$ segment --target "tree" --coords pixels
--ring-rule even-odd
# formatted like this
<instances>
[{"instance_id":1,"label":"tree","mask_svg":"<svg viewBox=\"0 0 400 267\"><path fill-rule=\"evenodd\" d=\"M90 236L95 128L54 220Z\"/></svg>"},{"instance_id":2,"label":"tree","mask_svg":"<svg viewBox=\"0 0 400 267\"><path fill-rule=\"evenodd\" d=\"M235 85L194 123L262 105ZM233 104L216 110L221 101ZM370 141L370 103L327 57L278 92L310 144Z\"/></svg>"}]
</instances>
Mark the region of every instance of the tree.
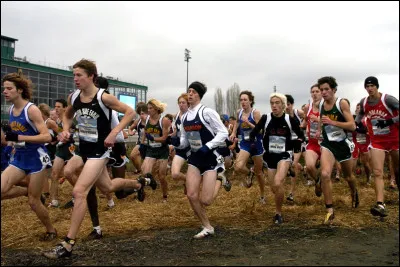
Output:
<instances>
[{"instance_id":1,"label":"tree","mask_svg":"<svg viewBox=\"0 0 400 267\"><path fill-rule=\"evenodd\" d=\"M239 101L240 88L238 84L236 83L235 83L230 87L229 87L226 93L226 104L227 112L229 116L236 116L236 112L240 107L240 99Z\"/></svg>"},{"instance_id":2,"label":"tree","mask_svg":"<svg viewBox=\"0 0 400 267\"><path fill-rule=\"evenodd\" d=\"M224 101L222 93L222 89L218 87L215 92L214 95L215 110L216 110L218 114L223 114L224 110Z\"/></svg>"}]
</instances>

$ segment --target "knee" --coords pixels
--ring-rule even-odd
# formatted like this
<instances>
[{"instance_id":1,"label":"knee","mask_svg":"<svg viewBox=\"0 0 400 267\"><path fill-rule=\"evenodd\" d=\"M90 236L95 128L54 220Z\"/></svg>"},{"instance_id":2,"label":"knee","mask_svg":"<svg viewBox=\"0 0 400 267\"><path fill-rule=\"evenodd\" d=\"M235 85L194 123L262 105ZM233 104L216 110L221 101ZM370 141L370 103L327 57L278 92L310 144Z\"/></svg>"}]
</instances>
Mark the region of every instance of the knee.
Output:
<instances>
[{"instance_id":1,"label":"knee","mask_svg":"<svg viewBox=\"0 0 400 267\"><path fill-rule=\"evenodd\" d=\"M199 196L198 193L194 192L187 191L187 197L190 202L194 202L199 200Z\"/></svg>"},{"instance_id":2,"label":"knee","mask_svg":"<svg viewBox=\"0 0 400 267\"><path fill-rule=\"evenodd\" d=\"M383 171L380 169L373 169L373 173L375 177L376 178L384 176L383 175Z\"/></svg>"},{"instance_id":3,"label":"knee","mask_svg":"<svg viewBox=\"0 0 400 267\"><path fill-rule=\"evenodd\" d=\"M86 199L87 195L87 194L83 188L79 187L74 187L73 192L72 190L72 195L74 198L75 199ZM101 191L105 194L109 192L107 192Z\"/></svg>"},{"instance_id":4,"label":"knee","mask_svg":"<svg viewBox=\"0 0 400 267\"><path fill-rule=\"evenodd\" d=\"M321 177L323 180L327 180L330 179L331 172L330 172L327 170L321 170Z\"/></svg>"},{"instance_id":5,"label":"knee","mask_svg":"<svg viewBox=\"0 0 400 267\"><path fill-rule=\"evenodd\" d=\"M177 172L175 172L175 171L171 173L171 178L172 176L173 180L178 180L179 178L179 174L181 173Z\"/></svg>"},{"instance_id":6,"label":"knee","mask_svg":"<svg viewBox=\"0 0 400 267\"><path fill-rule=\"evenodd\" d=\"M39 206L40 204L40 199L38 198L36 198L32 196L28 196L28 203L31 208L32 211L36 212L38 204Z\"/></svg>"},{"instance_id":7,"label":"knee","mask_svg":"<svg viewBox=\"0 0 400 267\"><path fill-rule=\"evenodd\" d=\"M202 205L207 206L211 205L212 203L212 198L206 198L202 197L200 201Z\"/></svg>"}]
</instances>

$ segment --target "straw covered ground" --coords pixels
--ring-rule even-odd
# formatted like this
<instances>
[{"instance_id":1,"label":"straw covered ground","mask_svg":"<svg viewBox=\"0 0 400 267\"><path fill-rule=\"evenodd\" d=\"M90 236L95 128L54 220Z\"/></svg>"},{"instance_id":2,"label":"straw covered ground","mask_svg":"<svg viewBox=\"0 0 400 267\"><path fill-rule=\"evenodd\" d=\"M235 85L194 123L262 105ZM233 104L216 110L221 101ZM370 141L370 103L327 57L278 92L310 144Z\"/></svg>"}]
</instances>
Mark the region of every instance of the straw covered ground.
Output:
<instances>
[{"instance_id":1,"label":"straw covered ground","mask_svg":"<svg viewBox=\"0 0 400 267\"><path fill-rule=\"evenodd\" d=\"M42 251L50 249L60 241L44 242L38 241L45 230L29 207L25 197L2 201L1 206L1 265L8 265L154 265L291 265L399 265L399 199L397 190L387 190L385 194L389 216L382 221L372 216L369 211L375 200L374 188L368 185L359 177L359 192L361 203L359 208L352 209L348 184L342 180L333 184L334 203L336 212L336 217L332 226L321 225L325 214L323 198L317 198L314 193L314 187L305 186L305 179L299 179L294 204L285 203L283 209L284 224L275 227L272 220L274 213L274 202L271 190L267 185L267 204L258 203L259 191L257 183L248 189L241 186L239 176L234 180L232 190L227 193L222 187L214 203L207 210L210 220L216 231L216 236L202 240L193 240L192 236L201 230L199 222L194 215L184 194L182 184L173 181L168 174L169 190L169 199L167 203L162 203L162 196L160 188L154 191L146 189L147 194L144 202L137 201L135 194L123 200L114 199L116 206L110 210L106 209L107 203L105 198L99 197L100 221L104 234L103 239L91 241L85 239L92 229L88 212L81 227L72 257L67 259L49 260L40 255ZM67 234L70 223L71 210L49 208L50 216L61 238ZM70 200L71 187L66 181L61 187L61 202ZM289 191L290 178L286 180L286 196ZM135 178L134 174L128 173L129 180Z\"/></svg>"}]
</instances>

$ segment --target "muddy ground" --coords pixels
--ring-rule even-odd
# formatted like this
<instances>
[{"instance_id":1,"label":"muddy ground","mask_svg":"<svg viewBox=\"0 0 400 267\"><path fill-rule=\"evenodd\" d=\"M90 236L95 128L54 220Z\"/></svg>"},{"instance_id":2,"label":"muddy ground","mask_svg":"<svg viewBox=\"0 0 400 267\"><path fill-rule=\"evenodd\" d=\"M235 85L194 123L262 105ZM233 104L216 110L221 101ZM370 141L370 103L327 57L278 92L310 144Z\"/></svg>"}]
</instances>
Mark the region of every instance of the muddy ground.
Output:
<instances>
[{"instance_id":1,"label":"muddy ground","mask_svg":"<svg viewBox=\"0 0 400 267\"><path fill-rule=\"evenodd\" d=\"M385 228L351 229L332 226L320 226L309 228L302 228L283 225L270 227L262 231L251 233L243 230L220 227L216 226L216 235L202 240L195 240L191 238L197 229L192 228L134 232L123 236L104 236L102 240L86 241L81 239L77 244L71 258L56 260L50 260L40 255L40 250L25 250L6 248L2 248L2 266L10 265L21 266L39 266L114 265L162 265L166 266L235 265L331 265L339 266L380 265L399 266L399 229Z\"/></svg>"}]
</instances>

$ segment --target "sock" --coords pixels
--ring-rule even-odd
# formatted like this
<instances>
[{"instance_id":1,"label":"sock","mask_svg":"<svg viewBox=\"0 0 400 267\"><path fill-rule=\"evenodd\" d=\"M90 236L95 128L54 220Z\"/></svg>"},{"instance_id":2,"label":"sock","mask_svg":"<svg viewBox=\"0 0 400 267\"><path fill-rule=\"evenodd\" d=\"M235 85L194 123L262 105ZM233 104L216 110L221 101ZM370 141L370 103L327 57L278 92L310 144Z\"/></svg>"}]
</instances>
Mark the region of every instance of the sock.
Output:
<instances>
[{"instance_id":1,"label":"sock","mask_svg":"<svg viewBox=\"0 0 400 267\"><path fill-rule=\"evenodd\" d=\"M106 204L110 207L114 206L115 204L113 200L113 199L109 200L108 199L108 204Z\"/></svg>"},{"instance_id":2,"label":"sock","mask_svg":"<svg viewBox=\"0 0 400 267\"><path fill-rule=\"evenodd\" d=\"M93 227L94 231L95 229L97 233L100 234L101 234L101 227L100 226L97 226Z\"/></svg>"}]
</instances>

